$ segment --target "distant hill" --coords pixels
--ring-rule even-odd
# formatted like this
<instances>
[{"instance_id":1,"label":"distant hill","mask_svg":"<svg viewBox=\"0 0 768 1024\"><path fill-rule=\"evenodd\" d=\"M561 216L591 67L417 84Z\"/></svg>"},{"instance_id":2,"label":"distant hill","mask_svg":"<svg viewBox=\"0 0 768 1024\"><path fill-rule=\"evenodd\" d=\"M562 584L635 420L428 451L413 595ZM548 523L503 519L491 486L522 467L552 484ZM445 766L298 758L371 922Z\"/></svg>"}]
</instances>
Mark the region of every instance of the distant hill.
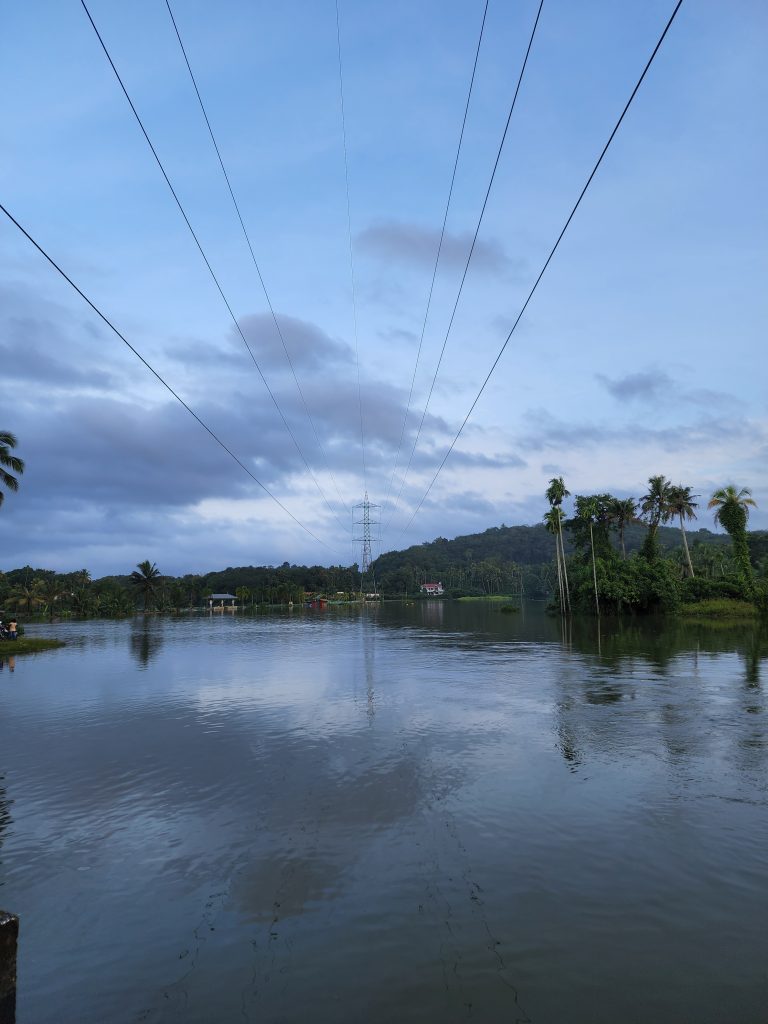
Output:
<instances>
[{"instance_id":1,"label":"distant hill","mask_svg":"<svg viewBox=\"0 0 768 1024\"><path fill-rule=\"evenodd\" d=\"M377 559L374 566L377 576L417 568L433 575L445 572L451 568L487 561L530 566L552 561L554 557L554 539L543 524L530 526L492 527L480 533L456 537L452 541L441 538L399 551L386 552ZM730 546L730 537L704 529L688 531L689 545L697 541ZM682 547L680 530L672 527L660 527L658 535L660 545L664 551ZM628 553L639 550L646 535L646 526L632 525L625 530L625 545ZM572 551L569 535L565 530L564 535L566 553Z\"/></svg>"}]
</instances>

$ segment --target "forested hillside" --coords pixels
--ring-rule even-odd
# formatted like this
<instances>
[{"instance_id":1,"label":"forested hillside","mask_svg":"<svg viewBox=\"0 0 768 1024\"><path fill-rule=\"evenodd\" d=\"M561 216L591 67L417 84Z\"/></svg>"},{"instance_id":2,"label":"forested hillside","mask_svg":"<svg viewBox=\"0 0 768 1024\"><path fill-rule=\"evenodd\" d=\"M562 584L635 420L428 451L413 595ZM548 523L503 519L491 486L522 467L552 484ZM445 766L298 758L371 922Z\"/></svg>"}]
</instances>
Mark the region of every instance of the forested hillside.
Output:
<instances>
[{"instance_id":1,"label":"forested hillside","mask_svg":"<svg viewBox=\"0 0 768 1024\"><path fill-rule=\"evenodd\" d=\"M441 538L405 549L380 555L373 566L381 593L415 592L424 580L441 580L448 591L472 593L519 592L522 571L525 593L551 591L552 579L548 568L554 563L555 539L543 523L532 526L492 527L482 533L460 536L452 540ZM706 544L726 553L730 546L729 537L705 529L688 532L689 542L693 548ZM625 542L628 554L639 550L647 533L645 525L633 524L626 527ZM658 532L659 545L663 550L672 551L682 548L680 530L661 526ZM572 541L566 533L564 540L566 553L572 553Z\"/></svg>"}]
</instances>

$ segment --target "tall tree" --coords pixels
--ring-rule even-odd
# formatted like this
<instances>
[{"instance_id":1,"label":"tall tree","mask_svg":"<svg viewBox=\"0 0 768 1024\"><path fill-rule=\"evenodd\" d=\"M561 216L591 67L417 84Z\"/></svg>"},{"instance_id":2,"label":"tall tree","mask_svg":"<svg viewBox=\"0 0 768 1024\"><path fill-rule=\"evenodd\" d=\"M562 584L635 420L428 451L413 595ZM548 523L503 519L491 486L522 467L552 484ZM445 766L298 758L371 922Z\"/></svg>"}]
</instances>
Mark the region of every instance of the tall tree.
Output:
<instances>
[{"instance_id":1,"label":"tall tree","mask_svg":"<svg viewBox=\"0 0 768 1024\"><path fill-rule=\"evenodd\" d=\"M160 572L155 564L146 560L137 564L137 569L131 573L130 580L136 591L141 597L143 601L143 607L145 611L154 607L156 602L157 588L161 578Z\"/></svg>"},{"instance_id":2,"label":"tall tree","mask_svg":"<svg viewBox=\"0 0 768 1024\"><path fill-rule=\"evenodd\" d=\"M684 525L684 519L692 520L696 518L695 508L699 505L692 499L699 496L691 494L691 488L687 486L677 485L668 488L666 508L663 516L664 522L678 516L682 536L684 549L691 578L695 576Z\"/></svg>"},{"instance_id":3,"label":"tall tree","mask_svg":"<svg viewBox=\"0 0 768 1024\"><path fill-rule=\"evenodd\" d=\"M626 560L625 537L625 532L626 526L634 523L637 519L637 505L633 498L620 499L613 497L610 508L610 515L612 524L616 527L619 535L622 557Z\"/></svg>"},{"instance_id":4,"label":"tall tree","mask_svg":"<svg viewBox=\"0 0 768 1024\"><path fill-rule=\"evenodd\" d=\"M715 509L714 520L724 528L732 539L735 558L750 589L753 582L753 576L748 547L746 530L750 507L756 507L756 503L751 496L751 491L746 488L737 489L733 484L715 490L708 504L708 509Z\"/></svg>"},{"instance_id":5,"label":"tall tree","mask_svg":"<svg viewBox=\"0 0 768 1024\"><path fill-rule=\"evenodd\" d=\"M562 612L566 611L565 595L561 562L561 548L559 540L562 512L560 508L554 507L543 516L547 531L554 535L556 543L556 561L560 607Z\"/></svg>"},{"instance_id":6,"label":"tall tree","mask_svg":"<svg viewBox=\"0 0 768 1024\"><path fill-rule=\"evenodd\" d=\"M596 566L594 532L594 525L600 522L601 510L600 498L606 498L610 496L577 496L575 500L575 514L574 518L580 526L588 528L590 541L591 561L592 562L596 612L599 618L600 612Z\"/></svg>"},{"instance_id":7,"label":"tall tree","mask_svg":"<svg viewBox=\"0 0 768 1024\"><path fill-rule=\"evenodd\" d=\"M658 528L665 514L671 484L664 475L651 476L648 481L649 487L648 492L640 498L641 511L648 525L648 533L643 546L643 552L648 561L652 561L658 556L658 549L656 536Z\"/></svg>"},{"instance_id":8,"label":"tall tree","mask_svg":"<svg viewBox=\"0 0 768 1024\"><path fill-rule=\"evenodd\" d=\"M25 467L24 461L10 452L18 445L16 435L6 431L0 431L0 485L10 491L18 492L18 478L12 474L23 474ZM0 488L0 507L4 500L4 492Z\"/></svg>"},{"instance_id":9,"label":"tall tree","mask_svg":"<svg viewBox=\"0 0 768 1024\"><path fill-rule=\"evenodd\" d=\"M545 495L553 510L557 509L559 513L557 520L556 546L559 542L560 560L562 567L562 576L565 599L565 608L570 612L570 596L563 540L563 526L562 503L570 494L566 487L562 476L551 479Z\"/></svg>"}]
</instances>

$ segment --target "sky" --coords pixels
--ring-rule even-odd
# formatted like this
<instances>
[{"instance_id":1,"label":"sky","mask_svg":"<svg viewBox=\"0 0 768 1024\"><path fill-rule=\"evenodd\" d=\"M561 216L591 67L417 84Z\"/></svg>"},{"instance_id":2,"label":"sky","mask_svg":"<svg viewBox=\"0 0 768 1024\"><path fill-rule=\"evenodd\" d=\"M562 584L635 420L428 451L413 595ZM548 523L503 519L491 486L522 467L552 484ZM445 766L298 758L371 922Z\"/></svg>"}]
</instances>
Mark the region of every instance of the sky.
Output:
<instances>
[{"instance_id":1,"label":"sky","mask_svg":"<svg viewBox=\"0 0 768 1024\"><path fill-rule=\"evenodd\" d=\"M0 16L0 201L239 460L235 462L51 267L12 223L0 214L0 429L15 433L27 470L0 510L0 569L31 565L98 575L128 572L145 558L170 575L248 564L349 564L360 559L356 506L369 493L377 552L507 524L540 522L548 479L561 474L573 494L604 492L637 497L659 472L699 494L699 524L714 527L706 502L713 489L730 482L753 491L752 528L768 528L765 197L768 9L757 0L686 0L621 127L460 438L420 508L425 492L514 322L675 5L669 0L545 0L454 323L449 322L539 3L490 0L429 315L425 313L484 7L484 0L339 0L349 198L347 206L335 0L285 0L280 4L178 0L171 4L270 298L265 297L201 113L164 0L89 0L89 8L226 297L218 292L78 0L5 5ZM412 449L443 343L446 348L416 448Z\"/></svg>"}]
</instances>

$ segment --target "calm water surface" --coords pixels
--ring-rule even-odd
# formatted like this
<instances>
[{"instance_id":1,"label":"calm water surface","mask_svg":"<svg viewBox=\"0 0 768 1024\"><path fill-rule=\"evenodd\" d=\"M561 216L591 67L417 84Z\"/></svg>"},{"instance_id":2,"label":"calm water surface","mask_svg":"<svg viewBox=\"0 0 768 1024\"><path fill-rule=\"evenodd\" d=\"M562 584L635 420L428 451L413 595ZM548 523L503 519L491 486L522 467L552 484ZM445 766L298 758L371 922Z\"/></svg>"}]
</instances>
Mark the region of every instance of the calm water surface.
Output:
<instances>
[{"instance_id":1,"label":"calm water surface","mask_svg":"<svg viewBox=\"0 0 768 1024\"><path fill-rule=\"evenodd\" d=\"M757 626L720 630L689 625L579 625L567 635L535 605L508 616L491 606L431 603L278 615L75 623L29 629L69 641L60 651L6 661L0 676L0 906L22 915L18 1024L130 1022L453 1022L560 1024L764 1024L768 1019L768 748L765 636Z\"/></svg>"}]
</instances>

